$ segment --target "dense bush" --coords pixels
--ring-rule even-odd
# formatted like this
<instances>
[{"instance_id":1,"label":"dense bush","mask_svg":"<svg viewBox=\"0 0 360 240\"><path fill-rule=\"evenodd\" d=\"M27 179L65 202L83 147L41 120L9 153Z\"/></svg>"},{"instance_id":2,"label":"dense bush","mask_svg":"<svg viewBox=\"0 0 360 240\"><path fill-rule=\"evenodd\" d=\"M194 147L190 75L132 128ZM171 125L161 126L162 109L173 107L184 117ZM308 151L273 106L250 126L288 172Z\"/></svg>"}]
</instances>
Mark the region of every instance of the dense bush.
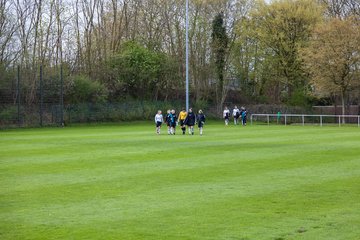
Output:
<instances>
[{"instance_id":1,"label":"dense bush","mask_svg":"<svg viewBox=\"0 0 360 240\"><path fill-rule=\"evenodd\" d=\"M304 91L299 90L295 92L294 92L291 97L287 100L287 104L291 106L295 106L309 108L312 106L312 99L309 95L304 93Z\"/></svg>"},{"instance_id":2,"label":"dense bush","mask_svg":"<svg viewBox=\"0 0 360 240\"><path fill-rule=\"evenodd\" d=\"M10 104L10 106L0 109L0 122L1 124L10 123L16 122L17 118L17 106L11 106Z\"/></svg>"},{"instance_id":3,"label":"dense bush","mask_svg":"<svg viewBox=\"0 0 360 240\"><path fill-rule=\"evenodd\" d=\"M112 73L107 77L110 79L103 79L104 82L108 83L108 87L115 96L115 98L119 98L119 93L126 97L130 97L134 99L149 100L156 100L163 96L164 91L174 90L174 88L181 86L179 80L180 78L177 73L178 67L176 61L162 52L151 50L137 43L131 41L125 43L121 52L113 56L107 63L107 72Z\"/></svg>"},{"instance_id":4,"label":"dense bush","mask_svg":"<svg viewBox=\"0 0 360 240\"><path fill-rule=\"evenodd\" d=\"M93 103L103 103L107 101L108 92L105 86L99 82L92 80L88 77L83 75L75 75L77 76L70 77L67 82L66 91L66 95L65 97L68 102L73 104L86 102Z\"/></svg>"}]
</instances>

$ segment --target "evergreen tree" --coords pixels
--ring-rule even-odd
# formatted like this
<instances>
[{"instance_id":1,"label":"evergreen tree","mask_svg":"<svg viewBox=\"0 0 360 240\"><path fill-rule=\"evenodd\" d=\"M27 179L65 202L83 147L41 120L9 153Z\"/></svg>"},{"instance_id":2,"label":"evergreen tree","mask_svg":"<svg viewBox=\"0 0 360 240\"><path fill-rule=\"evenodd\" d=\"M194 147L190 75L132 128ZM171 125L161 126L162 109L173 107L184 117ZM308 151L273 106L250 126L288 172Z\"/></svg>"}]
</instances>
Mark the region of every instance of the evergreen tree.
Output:
<instances>
[{"instance_id":1,"label":"evergreen tree","mask_svg":"<svg viewBox=\"0 0 360 240\"><path fill-rule=\"evenodd\" d=\"M216 86L216 100L219 108L220 108L225 99L224 98L224 85L225 71L226 57L228 45L228 38L224 24L224 18L223 13L217 14L212 23L212 45L213 59L215 66L215 71L217 83Z\"/></svg>"}]
</instances>

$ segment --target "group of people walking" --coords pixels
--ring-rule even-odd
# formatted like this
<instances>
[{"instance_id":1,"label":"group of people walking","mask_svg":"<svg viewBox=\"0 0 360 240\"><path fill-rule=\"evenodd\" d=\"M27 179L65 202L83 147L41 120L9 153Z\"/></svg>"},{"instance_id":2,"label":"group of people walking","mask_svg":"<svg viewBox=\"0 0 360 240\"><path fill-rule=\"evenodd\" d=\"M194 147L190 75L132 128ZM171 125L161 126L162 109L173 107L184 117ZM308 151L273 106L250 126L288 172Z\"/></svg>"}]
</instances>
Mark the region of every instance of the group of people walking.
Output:
<instances>
[{"instance_id":1,"label":"group of people walking","mask_svg":"<svg viewBox=\"0 0 360 240\"><path fill-rule=\"evenodd\" d=\"M206 118L202 110L198 110L198 114L195 114L191 108L186 112L185 108L183 108L177 116L175 109L167 110L167 113L164 119L161 109L160 111L159 109L156 115L155 114L156 134L160 134L161 127L164 121L166 123L169 136L170 135L175 135L176 131L176 126L180 125L183 135L187 134L186 133L186 126L188 129L189 134L194 135L194 126L198 123L199 132L201 136L203 133L203 129L205 122Z\"/></svg>"},{"instance_id":2,"label":"group of people walking","mask_svg":"<svg viewBox=\"0 0 360 240\"><path fill-rule=\"evenodd\" d=\"M187 112L184 107L177 116L175 109L168 110L164 118L161 110L159 110L155 116L156 133L159 135L161 132L161 127L164 122L167 126L167 131L169 135L176 135L176 127L180 126L183 135L187 134L186 133L186 127L190 135L194 135L194 127L197 123L199 130L199 134L202 135L203 133L203 129L205 122L206 118L202 110L199 110L197 115L193 111L190 107ZM241 119L242 126L246 126L247 118L247 111L244 106L239 109L236 105L234 108L232 111L232 116L234 121L234 125L239 125L239 119ZM226 105L223 113L223 117L225 121L225 126L229 125L230 117L231 119L231 113L228 107Z\"/></svg>"},{"instance_id":3,"label":"group of people walking","mask_svg":"<svg viewBox=\"0 0 360 240\"><path fill-rule=\"evenodd\" d=\"M244 106L243 108L242 106L239 110L237 106L234 106L234 108L232 112L233 119L234 121L234 125L238 125L239 123L239 119L241 116L241 122L243 126L246 126L247 116L247 111ZM226 127L229 123L231 114L230 115L230 111L226 105L225 108L223 112L223 117L225 121L225 122Z\"/></svg>"}]
</instances>

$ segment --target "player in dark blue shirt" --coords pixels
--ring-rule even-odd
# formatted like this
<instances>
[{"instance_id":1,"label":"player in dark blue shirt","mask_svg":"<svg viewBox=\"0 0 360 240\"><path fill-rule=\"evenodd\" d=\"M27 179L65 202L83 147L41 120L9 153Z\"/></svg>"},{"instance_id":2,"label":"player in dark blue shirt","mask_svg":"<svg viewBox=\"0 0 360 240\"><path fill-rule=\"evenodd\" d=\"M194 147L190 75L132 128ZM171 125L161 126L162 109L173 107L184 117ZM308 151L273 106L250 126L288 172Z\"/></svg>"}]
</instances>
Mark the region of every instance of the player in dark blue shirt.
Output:
<instances>
[{"instance_id":1,"label":"player in dark blue shirt","mask_svg":"<svg viewBox=\"0 0 360 240\"><path fill-rule=\"evenodd\" d=\"M175 109L171 110L169 117L170 121L169 119L170 123L170 134L175 135L176 129L177 120L177 116L175 110L173 110Z\"/></svg>"},{"instance_id":2,"label":"player in dark blue shirt","mask_svg":"<svg viewBox=\"0 0 360 240\"><path fill-rule=\"evenodd\" d=\"M165 119L166 125L167 123L168 132L169 136L171 134L170 119L171 111L169 110L167 110L167 113Z\"/></svg>"},{"instance_id":3,"label":"player in dark blue shirt","mask_svg":"<svg viewBox=\"0 0 360 240\"><path fill-rule=\"evenodd\" d=\"M191 107L188 111L187 117L185 119L184 124L188 126L189 132L189 134L194 135L194 126L196 122L196 116Z\"/></svg>"},{"instance_id":4,"label":"player in dark blue shirt","mask_svg":"<svg viewBox=\"0 0 360 240\"><path fill-rule=\"evenodd\" d=\"M246 126L247 118L247 111L243 106L241 109L241 113L242 125L245 126Z\"/></svg>"},{"instance_id":5,"label":"player in dark blue shirt","mask_svg":"<svg viewBox=\"0 0 360 240\"><path fill-rule=\"evenodd\" d=\"M206 118L202 111L203 110L199 110L197 117L197 119L199 130L201 136L203 132L203 127L205 123Z\"/></svg>"}]
</instances>

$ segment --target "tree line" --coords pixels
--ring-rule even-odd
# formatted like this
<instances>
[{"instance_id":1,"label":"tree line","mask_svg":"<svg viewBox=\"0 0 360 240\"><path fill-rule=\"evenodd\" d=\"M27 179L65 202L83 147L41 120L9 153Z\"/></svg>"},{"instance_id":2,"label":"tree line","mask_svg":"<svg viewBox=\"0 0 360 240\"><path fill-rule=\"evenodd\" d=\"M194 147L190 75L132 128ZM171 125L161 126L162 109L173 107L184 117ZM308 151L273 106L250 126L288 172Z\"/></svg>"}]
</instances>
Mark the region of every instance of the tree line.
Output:
<instances>
[{"instance_id":1,"label":"tree line","mask_svg":"<svg viewBox=\"0 0 360 240\"><path fill-rule=\"evenodd\" d=\"M261 0L190 0L189 44L190 80L191 101L210 103L220 107L226 102L281 103L297 106L341 103L345 112L346 104L359 104L360 93L360 3L356 0L278 0L269 2ZM0 0L0 95L6 95L8 90L14 88L15 68L20 66L25 85L23 95L27 104L35 103L39 77L38 68L41 64L49 77L46 81L57 82L60 65L65 69L65 103L110 101L119 102L134 99L152 101L168 101L185 98L185 0Z\"/></svg>"}]
</instances>

